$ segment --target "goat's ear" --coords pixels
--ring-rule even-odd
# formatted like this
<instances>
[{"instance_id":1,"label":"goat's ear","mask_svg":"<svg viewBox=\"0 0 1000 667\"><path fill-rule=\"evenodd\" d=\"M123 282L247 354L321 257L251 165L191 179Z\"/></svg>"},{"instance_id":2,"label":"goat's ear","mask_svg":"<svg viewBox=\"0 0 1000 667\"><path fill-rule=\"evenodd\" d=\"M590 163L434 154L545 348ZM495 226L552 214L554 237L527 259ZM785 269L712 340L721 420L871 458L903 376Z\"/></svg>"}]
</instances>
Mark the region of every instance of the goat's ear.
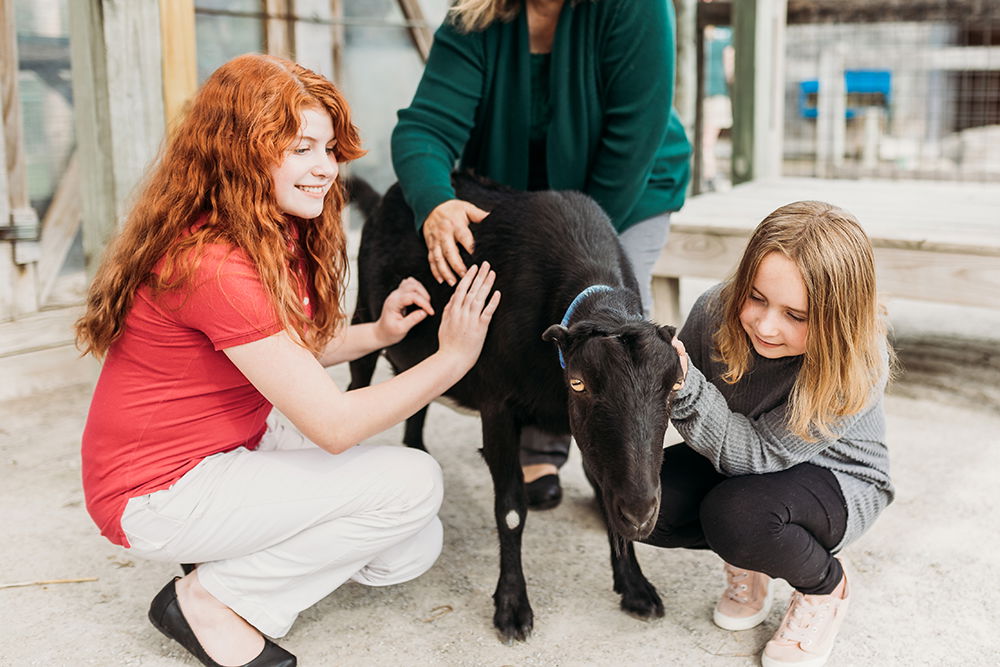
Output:
<instances>
[{"instance_id":1,"label":"goat's ear","mask_svg":"<svg viewBox=\"0 0 1000 667\"><path fill-rule=\"evenodd\" d=\"M568 329L562 325L554 324L545 330L542 335L542 340L548 342L555 342L558 346L563 347L568 335Z\"/></svg>"},{"instance_id":2,"label":"goat's ear","mask_svg":"<svg viewBox=\"0 0 1000 667\"><path fill-rule=\"evenodd\" d=\"M662 326L658 327L658 333L660 337L670 343L676 334L676 328L667 324Z\"/></svg>"}]
</instances>

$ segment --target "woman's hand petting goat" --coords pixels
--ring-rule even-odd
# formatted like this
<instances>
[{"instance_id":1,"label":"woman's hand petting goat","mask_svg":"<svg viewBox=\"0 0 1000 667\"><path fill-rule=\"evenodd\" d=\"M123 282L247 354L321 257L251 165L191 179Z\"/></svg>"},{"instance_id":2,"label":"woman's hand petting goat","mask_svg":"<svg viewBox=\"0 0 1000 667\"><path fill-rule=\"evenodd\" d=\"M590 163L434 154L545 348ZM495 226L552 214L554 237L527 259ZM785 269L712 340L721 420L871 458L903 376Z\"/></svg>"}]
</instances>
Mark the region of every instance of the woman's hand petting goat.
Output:
<instances>
[{"instance_id":1,"label":"woman's hand petting goat","mask_svg":"<svg viewBox=\"0 0 1000 667\"><path fill-rule=\"evenodd\" d=\"M442 320L438 335L441 352L455 354L461 359L469 359L468 369L474 364L482 349L489 323L500 301L500 291L494 292L488 303L485 302L495 280L495 274L490 268L489 262L483 262L482 268L477 270L477 266L471 266L457 286L454 294L444 309Z\"/></svg>"},{"instance_id":2,"label":"woman's hand petting goat","mask_svg":"<svg viewBox=\"0 0 1000 667\"><path fill-rule=\"evenodd\" d=\"M261 394L270 401L310 440L331 453L339 453L407 418L462 378L475 363L482 348L487 329L500 300L498 291L486 303L496 276L485 261L481 269L472 266L456 287L454 294L443 310L438 352L417 366L381 384L346 392L340 390L323 367L285 331L263 339L225 349L224 353ZM375 333L376 324L350 325L340 336L329 343L321 358L323 362L350 360L381 348L381 343ZM384 301L383 310L397 310L396 315L387 315L395 321L401 307L416 305L417 291L407 285L396 290ZM404 317L393 325L399 329L417 319L406 322Z\"/></svg>"},{"instance_id":3,"label":"woman's hand petting goat","mask_svg":"<svg viewBox=\"0 0 1000 667\"><path fill-rule=\"evenodd\" d=\"M434 278L439 282L446 282L450 285L455 285L457 279L455 275L464 276L467 270L461 258L458 247L459 243L470 255L474 250L474 242L473 235L469 227L471 223L481 222L489 213L469 202L456 199L451 199L441 203L433 209L422 226L422 232L428 248L428 261Z\"/></svg>"},{"instance_id":4,"label":"woman's hand petting goat","mask_svg":"<svg viewBox=\"0 0 1000 667\"><path fill-rule=\"evenodd\" d=\"M326 346L319 358L320 363L324 366L330 366L354 360L372 352L395 344L402 340L411 329L428 316L434 314L429 295L424 285L414 278L408 276L386 298L382 306L380 318L375 322L363 324L353 324L344 328Z\"/></svg>"},{"instance_id":5,"label":"woman's hand petting goat","mask_svg":"<svg viewBox=\"0 0 1000 667\"><path fill-rule=\"evenodd\" d=\"M423 284L414 278L408 276L400 284L385 300L379 319L376 323L376 337L385 344L379 347L386 347L402 340L412 327L434 313L429 294Z\"/></svg>"}]
</instances>

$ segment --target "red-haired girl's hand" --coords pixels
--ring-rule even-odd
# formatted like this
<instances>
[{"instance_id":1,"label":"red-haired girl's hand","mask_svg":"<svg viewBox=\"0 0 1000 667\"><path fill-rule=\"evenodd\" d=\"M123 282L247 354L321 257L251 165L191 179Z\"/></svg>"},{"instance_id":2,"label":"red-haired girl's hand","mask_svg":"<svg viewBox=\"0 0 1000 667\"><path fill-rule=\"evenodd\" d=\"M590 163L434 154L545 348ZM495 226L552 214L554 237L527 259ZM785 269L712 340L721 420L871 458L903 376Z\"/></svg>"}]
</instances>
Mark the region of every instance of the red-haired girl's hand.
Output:
<instances>
[{"instance_id":1,"label":"red-haired girl's hand","mask_svg":"<svg viewBox=\"0 0 1000 667\"><path fill-rule=\"evenodd\" d=\"M390 293L384 301L380 317L376 324L376 336L382 343L381 347L387 347L401 341L412 327L434 313L429 294L424 286L416 278L408 277L402 281L397 289ZM412 306L417 306L410 313L405 312Z\"/></svg>"},{"instance_id":2,"label":"red-haired girl's hand","mask_svg":"<svg viewBox=\"0 0 1000 667\"><path fill-rule=\"evenodd\" d=\"M500 293L497 291L487 300L495 280L495 273L491 270L488 262L484 262L479 268L473 264L459 282L453 295L444 309L438 335L440 352L455 356L457 360L467 368L471 368L480 354L491 319L500 301Z\"/></svg>"}]
</instances>

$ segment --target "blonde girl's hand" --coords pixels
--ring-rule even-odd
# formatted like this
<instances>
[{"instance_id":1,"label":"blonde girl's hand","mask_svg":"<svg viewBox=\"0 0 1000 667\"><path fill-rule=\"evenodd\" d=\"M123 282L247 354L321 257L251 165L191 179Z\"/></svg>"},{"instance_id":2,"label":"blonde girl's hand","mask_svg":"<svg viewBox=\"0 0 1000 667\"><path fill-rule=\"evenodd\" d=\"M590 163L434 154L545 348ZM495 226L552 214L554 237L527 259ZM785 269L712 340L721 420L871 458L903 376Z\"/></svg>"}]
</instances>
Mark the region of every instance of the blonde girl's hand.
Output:
<instances>
[{"instance_id":1,"label":"blonde girl's hand","mask_svg":"<svg viewBox=\"0 0 1000 667\"><path fill-rule=\"evenodd\" d=\"M400 283L399 287L389 294L384 302L379 319L376 323L376 334L383 347L393 345L403 339L408 332L417 324L434 313L429 294L424 285L412 277L407 277ZM417 307L410 312L405 312L412 306Z\"/></svg>"},{"instance_id":2,"label":"blonde girl's hand","mask_svg":"<svg viewBox=\"0 0 1000 667\"><path fill-rule=\"evenodd\" d=\"M453 286L457 281L456 274L463 277L467 270L457 248L460 243L468 253L473 253L474 241L469 225L483 220L489 213L468 202L452 198L440 204L432 210L422 225L422 233L428 249L428 261L433 276L439 283L445 282Z\"/></svg>"},{"instance_id":3,"label":"blonde girl's hand","mask_svg":"<svg viewBox=\"0 0 1000 667\"><path fill-rule=\"evenodd\" d=\"M459 282L453 295L444 309L438 335L440 352L455 356L464 367L471 368L479 357L491 319L500 301L500 292L496 292L487 300L496 277L487 261L480 266L472 265Z\"/></svg>"},{"instance_id":4,"label":"blonde girl's hand","mask_svg":"<svg viewBox=\"0 0 1000 667\"><path fill-rule=\"evenodd\" d=\"M688 373L688 357L683 342L678 338L675 335L670 342L679 354L682 373L681 379L676 386L676 390L683 388L684 382Z\"/></svg>"}]
</instances>

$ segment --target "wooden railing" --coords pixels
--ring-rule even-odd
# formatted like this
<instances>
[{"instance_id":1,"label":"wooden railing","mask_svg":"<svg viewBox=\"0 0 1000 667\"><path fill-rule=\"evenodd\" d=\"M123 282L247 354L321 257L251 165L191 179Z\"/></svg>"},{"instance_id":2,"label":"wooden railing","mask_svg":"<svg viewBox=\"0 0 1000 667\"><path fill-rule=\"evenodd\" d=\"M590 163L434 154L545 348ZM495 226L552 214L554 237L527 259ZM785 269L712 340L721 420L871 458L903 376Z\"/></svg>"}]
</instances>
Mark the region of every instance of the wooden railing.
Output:
<instances>
[{"instance_id":1,"label":"wooden railing","mask_svg":"<svg viewBox=\"0 0 1000 667\"><path fill-rule=\"evenodd\" d=\"M977 183L954 183L919 181L855 181L800 178L784 178L749 182L725 192L706 194L691 198L672 218L669 240L654 268L654 319L663 323L680 324L682 317L679 302L679 279L689 277L723 280L734 270L751 232L764 217L779 206L795 201L809 199L827 201L855 213L874 245L880 293L884 296L1000 308L1000 186Z\"/></svg>"}]
</instances>

